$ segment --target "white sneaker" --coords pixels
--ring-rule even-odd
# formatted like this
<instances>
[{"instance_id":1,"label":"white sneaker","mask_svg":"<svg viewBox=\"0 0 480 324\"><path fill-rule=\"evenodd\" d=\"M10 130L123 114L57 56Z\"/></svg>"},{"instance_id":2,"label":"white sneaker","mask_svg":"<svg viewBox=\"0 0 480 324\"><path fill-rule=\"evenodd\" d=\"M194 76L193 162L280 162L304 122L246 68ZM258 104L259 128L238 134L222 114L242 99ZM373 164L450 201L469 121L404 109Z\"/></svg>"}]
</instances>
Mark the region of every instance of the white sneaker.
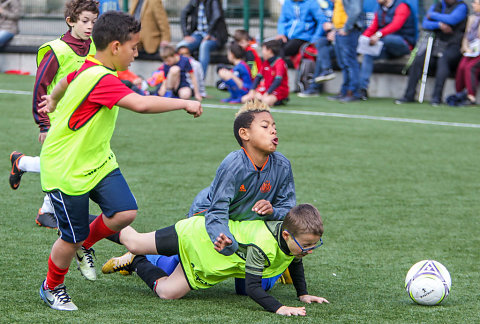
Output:
<instances>
[{"instance_id":1,"label":"white sneaker","mask_svg":"<svg viewBox=\"0 0 480 324\"><path fill-rule=\"evenodd\" d=\"M45 280L41 285L39 293L41 298L47 305L53 309L57 310L61 310L70 311L78 310L77 306L71 301L71 297L67 294L65 285L61 284L56 287L52 290L45 288Z\"/></svg>"},{"instance_id":2,"label":"white sneaker","mask_svg":"<svg viewBox=\"0 0 480 324\"><path fill-rule=\"evenodd\" d=\"M80 271L83 276L88 280L95 281L96 279L96 273L93 259L95 255L93 248L87 249L82 246L76 253L75 258L77 262L77 267Z\"/></svg>"}]
</instances>

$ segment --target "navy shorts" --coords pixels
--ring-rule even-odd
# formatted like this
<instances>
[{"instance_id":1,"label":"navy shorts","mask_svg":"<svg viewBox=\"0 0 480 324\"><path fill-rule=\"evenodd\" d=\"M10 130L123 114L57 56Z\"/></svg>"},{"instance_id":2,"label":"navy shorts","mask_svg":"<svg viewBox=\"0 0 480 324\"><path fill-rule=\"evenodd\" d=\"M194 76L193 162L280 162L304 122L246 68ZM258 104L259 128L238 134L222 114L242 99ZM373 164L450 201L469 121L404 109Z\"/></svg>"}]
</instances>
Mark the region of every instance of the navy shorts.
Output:
<instances>
[{"instance_id":1,"label":"navy shorts","mask_svg":"<svg viewBox=\"0 0 480 324\"><path fill-rule=\"evenodd\" d=\"M54 212L57 219L61 239L67 242L74 243L80 242L86 239L89 234L89 199L97 203L106 217L110 218L116 213L129 210L136 210L138 209L135 197L134 197L120 170L117 168L100 181L90 192L77 196L71 196L64 193L59 190L55 190L48 193L54 208Z\"/></svg>"}]
</instances>

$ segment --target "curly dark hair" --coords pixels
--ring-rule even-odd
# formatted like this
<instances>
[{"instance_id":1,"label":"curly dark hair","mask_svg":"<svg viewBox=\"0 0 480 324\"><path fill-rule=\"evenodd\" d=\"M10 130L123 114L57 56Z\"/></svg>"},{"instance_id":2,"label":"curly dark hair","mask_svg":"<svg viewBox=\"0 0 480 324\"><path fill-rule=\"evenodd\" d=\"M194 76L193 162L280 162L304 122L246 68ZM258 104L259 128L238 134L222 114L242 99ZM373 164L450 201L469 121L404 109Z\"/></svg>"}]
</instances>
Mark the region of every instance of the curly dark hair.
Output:
<instances>
[{"instance_id":1,"label":"curly dark hair","mask_svg":"<svg viewBox=\"0 0 480 324\"><path fill-rule=\"evenodd\" d=\"M84 11L92 12L98 15L99 13L99 2L95 0L71 0L66 3L65 7L64 16L66 20L68 16L71 22L76 22L79 18L80 14ZM71 29L71 26L68 27Z\"/></svg>"}]
</instances>

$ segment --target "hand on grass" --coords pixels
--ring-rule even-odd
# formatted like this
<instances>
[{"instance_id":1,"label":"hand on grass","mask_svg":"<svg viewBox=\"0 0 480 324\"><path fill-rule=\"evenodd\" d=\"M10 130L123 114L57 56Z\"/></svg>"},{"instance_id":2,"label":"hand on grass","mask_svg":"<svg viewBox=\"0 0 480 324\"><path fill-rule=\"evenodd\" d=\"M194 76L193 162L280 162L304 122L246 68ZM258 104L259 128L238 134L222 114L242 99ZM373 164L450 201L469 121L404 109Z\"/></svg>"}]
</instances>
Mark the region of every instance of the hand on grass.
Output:
<instances>
[{"instance_id":1,"label":"hand on grass","mask_svg":"<svg viewBox=\"0 0 480 324\"><path fill-rule=\"evenodd\" d=\"M281 306L276 312L276 314L287 316L306 316L306 312L305 307L295 307Z\"/></svg>"},{"instance_id":2,"label":"hand on grass","mask_svg":"<svg viewBox=\"0 0 480 324\"><path fill-rule=\"evenodd\" d=\"M311 295L301 295L303 296L299 296L299 300L308 304L315 302L316 303L329 303L329 301L322 297L319 297Z\"/></svg>"},{"instance_id":3,"label":"hand on grass","mask_svg":"<svg viewBox=\"0 0 480 324\"><path fill-rule=\"evenodd\" d=\"M225 234L221 233L216 239L216 240L214 243L214 248L218 253L226 247L232 244L232 240L228 238Z\"/></svg>"},{"instance_id":4,"label":"hand on grass","mask_svg":"<svg viewBox=\"0 0 480 324\"><path fill-rule=\"evenodd\" d=\"M273 207L269 201L265 200L258 200L252 208L252 212L253 211L262 216L267 215L273 214Z\"/></svg>"}]
</instances>

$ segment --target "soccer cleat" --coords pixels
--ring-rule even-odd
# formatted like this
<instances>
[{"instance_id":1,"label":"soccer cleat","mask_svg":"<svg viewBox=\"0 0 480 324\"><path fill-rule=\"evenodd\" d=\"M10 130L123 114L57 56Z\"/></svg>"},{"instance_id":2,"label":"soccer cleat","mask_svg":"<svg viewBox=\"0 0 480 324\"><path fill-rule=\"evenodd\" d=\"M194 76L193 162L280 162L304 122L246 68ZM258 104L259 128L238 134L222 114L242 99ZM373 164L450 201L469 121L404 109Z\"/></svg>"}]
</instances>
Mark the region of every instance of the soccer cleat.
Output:
<instances>
[{"instance_id":1,"label":"soccer cleat","mask_svg":"<svg viewBox=\"0 0 480 324\"><path fill-rule=\"evenodd\" d=\"M42 226L43 227L56 229L58 228L57 221L53 213L42 213L40 208L36 217L35 222L38 226Z\"/></svg>"},{"instance_id":2,"label":"soccer cleat","mask_svg":"<svg viewBox=\"0 0 480 324\"><path fill-rule=\"evenodd\" d=\"M41 285L39 292L41 298L47 305L53 309L57 310L61 310L70 311L78 310L77 306L71 301L71 297L67 293L65 285L61 284L56 287L52 290L45 287L45 280Z\"/></svg>"},{"instance_id":3,"label":"soccer cleat","mask_svg":"<svg viewBox=\"0 0 480 324\"><path fill-rule=\"evenodd\" d=\"M120 272L124 275L129 275L133 271L131 268L132 263L135 256L135 255L130 252L128 252L123 255L119 257L115 257L110 259L103 265L102 269L102 273L107 274L116 272Z\"/></svg>"},{"instance_id":4,"label":"soccer cleat","mask_svg":"<svg viewBox=\"0 0 480 324\"><path fill-rule=\"evenodd\" d=\"M75 258L77 262L77 267L80 271L83 276L88 280L95 281L96 279L96 273L93 259L95 255L95 252L93 248L87 249L83 246L78 250L76 251Z\"/></svg>"},{"instance_id":5,"label":"soccer cleat","mask_svg":"<svg viewBox=\"0 0 480 324\"><path fill-rule=\"evenodd\" d=\"M10 155L10 160L12 165L12 169L10 173L9 180L10 185L13 190L16 190L19 186L21 179L22 175L26 172L19 169L18 165L19 159L25 155L21 153L16 151L13 151Z\"/></svg>"},{"instance_id":6,"label":"soccer cleat","mask_svg":"<svg viewBox=\"0 0 480 324\"><path fill-rule=\"evenodd\" d=\"M278 280L280 283L285 284L292 284L293 282L290 274L288 268L287 268Z\"/></svg>"}]
</instances>

